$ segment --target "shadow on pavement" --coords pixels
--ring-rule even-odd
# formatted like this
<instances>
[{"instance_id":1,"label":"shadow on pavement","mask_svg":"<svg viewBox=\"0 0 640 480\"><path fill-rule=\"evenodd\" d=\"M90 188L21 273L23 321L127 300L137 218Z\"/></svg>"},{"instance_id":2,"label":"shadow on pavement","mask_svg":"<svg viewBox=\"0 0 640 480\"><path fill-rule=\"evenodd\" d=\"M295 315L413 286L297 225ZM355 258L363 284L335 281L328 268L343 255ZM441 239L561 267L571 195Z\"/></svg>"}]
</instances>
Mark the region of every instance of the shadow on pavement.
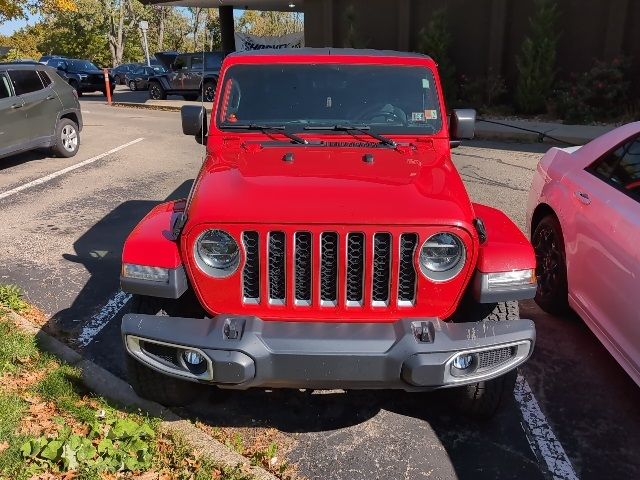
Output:
<instances>
[{"instance_id":1,"label":"shadow on pavement","mask_svg":"<svg viewBox=\"0 0 640 480\"><path fill-rule=\"evenodd\" d=\"M51 157L51 151L45 148L33 150L27 152L15 154L10 156L4 157L0 159L0 171L14 167L36 160L42 160ZM56 158L51 158L51 161L56 161Z\"/></svg>"},{"instance_id":2,"label":"shadow on pavement","mask_svg":"<svg viewBox=\"0 0 640 480\"><path fill-rule=\"evenodd\" d=\"M84 323L96 313L96 308L102 305L119 290L119 277L121 265L121 253L124 242L133 228L149 211L161 202L153 201L132 200L121 204L107 215L97 222L74 243L74 254L63 254L65 260L83 265L91 276L74 300L71 306L54 314L47 325L58 337L67 338L72 345ZM181 184L165 201L186 197L192 184L192 179ZM119 348L119 341L111 347Z\"/></svg>"}]
</instances>

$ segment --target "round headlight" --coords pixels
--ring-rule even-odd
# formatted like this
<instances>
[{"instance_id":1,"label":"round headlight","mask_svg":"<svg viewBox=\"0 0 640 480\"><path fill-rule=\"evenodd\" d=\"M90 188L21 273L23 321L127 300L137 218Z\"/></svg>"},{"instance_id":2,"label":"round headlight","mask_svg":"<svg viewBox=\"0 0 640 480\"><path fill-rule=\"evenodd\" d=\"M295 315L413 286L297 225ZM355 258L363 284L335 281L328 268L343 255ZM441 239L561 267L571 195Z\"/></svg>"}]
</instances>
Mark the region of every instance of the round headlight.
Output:
<instances>
[{"instance_id":1,"label":"round headlight","mask_svg":"<svg viewBox=\"0 0 640 480\"><path fill-rule=\"evenodd\" d=\"M426 240L421 248L419 260L421 269L424 275L434 280L439 281L447 280L458 274L464 263L465 250L461 240L456 235L449 233L437 233Z\"/></svg>"},{"instance_id":2,"label":"round headlight","mask_svg":"<svg viewBox=\"0 0 640 480\"><path fill-rule=\"evenodd\" d=\"M209 230L200 235L196 243L196 259L201 268L207 271L213 268L214 272L223 270L226 275L239 264L239 248L237 243L231 235L222 230Z\"/></svg>"}]
</instances>

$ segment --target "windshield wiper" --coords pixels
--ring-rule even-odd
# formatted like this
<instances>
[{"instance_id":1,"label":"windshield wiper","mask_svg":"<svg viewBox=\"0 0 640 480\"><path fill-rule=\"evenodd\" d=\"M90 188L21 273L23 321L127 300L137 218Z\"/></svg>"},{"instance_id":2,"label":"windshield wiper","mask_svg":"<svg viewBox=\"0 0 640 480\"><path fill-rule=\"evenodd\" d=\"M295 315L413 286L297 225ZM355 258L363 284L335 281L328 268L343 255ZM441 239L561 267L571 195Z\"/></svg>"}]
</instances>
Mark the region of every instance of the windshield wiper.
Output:
<instances>
[{"instance_id":1,"label":"windshield wiper","mask_svg":"<svg viewBox=\"0 0 640 480\"><path fill-rule=\"evenodd\" d=\"M304 127L304 130L319 130L342 131L350 132L351 131L359 132L363 134L368 135L373 138L377 140L381 143L390 147L395 148L396 146L396 142L389 138L375 133L370 131L370 126L366 125L344 125L338 124L331 126L323 126L319 125L317 126L310 125Z\"/></svg>"},{"instance_id":2,"label":"windshield wiper","mask_svg":"<svg viewBox=\"0 0 640 480\"><path fill-rule=\"evenodd\" d=\"M253 124L232 124L230 125L224 125L219 127L222 129L227 129L250 130L259 130L263 132L273 131L281 133L293 141L298 144L308 144L308 141L294 134L286 132L285 126L277 126Z\"/></svg>"}]
</instances>

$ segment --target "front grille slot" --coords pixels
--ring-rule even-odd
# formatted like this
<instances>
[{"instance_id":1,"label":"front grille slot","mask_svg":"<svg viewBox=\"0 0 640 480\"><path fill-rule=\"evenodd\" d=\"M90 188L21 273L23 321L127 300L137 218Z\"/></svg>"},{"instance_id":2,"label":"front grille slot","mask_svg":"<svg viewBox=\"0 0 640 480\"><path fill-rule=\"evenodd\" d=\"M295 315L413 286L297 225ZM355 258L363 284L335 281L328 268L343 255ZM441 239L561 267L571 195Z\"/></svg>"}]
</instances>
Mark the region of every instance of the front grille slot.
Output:
<instances>
[{"instance_id":1,"label":"front grille slot","mask_svg":"<svg viewBox=\"0 0 640 480\"><path fill-rule=\"evenodd\" d=\"M417 234L413 233L409 233L400 235L399 257L398 280L398 306L412 306L415 304L416 292L416 272L414 264L414 255L417 244Z\"/></svg>"},{"instance_id":2,"label":"front grille slot","mask_svg":"<svg viewBox=\"0 0 640 480\"><path fill-rule=\"evenodd\" d=\"M417 304L418 276L414 260L420 237L416 232L401 232L397 233L348 231L341 233L330 231L261 230L242 232L241 240L245 255L242 269L240 294L245 305L257 305L265 301L270 305L305 307L317 306L353 309L396 307L410 308Z\"/></svg>"},{"instance_id":3,"label":"front grille slot","mask_svg":"<svg viewBox=\"0 0 640 480\"><path fill-rule=\"evenodd\" d=\"M391 253L392 244L391 235L388 233L378 233L374 234L373 251L372 306L386 306L389 304Z\"/></svg>"},{"instance_id":4,"label":"front grille slot","mask_svg":"<svg viewBox=\"0 0 640 480\"><path fill-rule=\"evenodd\" d=\"M297 232L295 235L295 251L294 255L295 265L295 303L298 305L305 305L307 306L311 304L312 286L312 240L310 232Z\"/></svg>"},{"instance_id":5,"label":"front grille slot","mask_svg":"<svg viewBox=\"0 0 640 480\"><path fill-rule=\"evenodd\" d=\"M509 360L516 352L516 347L506 347L502 348L479 352L478 366L478 370L493 368Z\"/></svg>"},{"instance_id":6,"label":"front grille slot","mask_svg":"<svg viewBox=\"0 0 640 480\"><path fill-rule=\"evenodd\" d=\"M243 288L243 295L245 303L259 303L260 299L260 287L259 244L259 236L257 232L253 231L247 231L242 234L242 240L245 251L246 259L242 274Z\"/></svg>"},{"instance_id":7,"label":"front grille slot","mask_svg":"<svg viewBox=\"0 0 640 480\"><path fill-rule=\"evenodd\" d=\"M363 306L363 301L364 266L365 242L364 233L350 233L347 237L346 277L346 300L348 306Z\"/></svg>"},{"instance_id":8,"label":"front grille slot","mask_svg":"<svg viewBox=\"0 0 640 480\"><path fill-rule=\"evenodd\" d=\"M285 255L286 249L284 232L277 232L269 232L268 243L268 269L269 291L269 303L277 305L284 305L286 296L286 264Z\"/></svg>"},{"instance_id":9,"label":"front grille slot","mask_svg":"<svg viewBox=\"0 0 640 480\"><path fill-rule=\"evenodd\" d=\"M334 232L323 232L320 237L321 247L320 272L320 295L321 305L328 306L335 306L337 302L338 248L338 235Z\"/></svg>"}]
</instances>

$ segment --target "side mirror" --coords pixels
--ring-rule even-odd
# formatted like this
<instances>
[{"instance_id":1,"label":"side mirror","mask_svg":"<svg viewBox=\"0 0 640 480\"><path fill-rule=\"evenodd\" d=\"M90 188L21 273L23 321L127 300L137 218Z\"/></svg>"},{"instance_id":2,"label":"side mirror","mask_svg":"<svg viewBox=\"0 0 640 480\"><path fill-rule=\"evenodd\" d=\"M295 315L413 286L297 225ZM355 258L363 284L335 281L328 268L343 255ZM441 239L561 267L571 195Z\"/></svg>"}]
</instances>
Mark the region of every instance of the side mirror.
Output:
<instances>
[{"instance_id":1,"label":"side mirror","mask_svg":"<svg viewBox=\"0 0 640 480\"><path fill-rule=\"evenodd\" d=\"M465 139L472 139L474 136L476 116L476 111L473 109L454 109L450 118L450 135L452 147L456 147L460 144L460 140Z\"/></svg>"},{"instance_id":2,"label":"side mirror","mask_svg":"<svg viewBox=\"0 0 640 480\"><path fill-rule=\"evenodd\" d=\"M201 144L206 144L208 131L207 112L205 108L201 106L187 105L181 107L181 115L183 134L191 136L195 136L197 142Z\"/></svg>"}]
</instances>

